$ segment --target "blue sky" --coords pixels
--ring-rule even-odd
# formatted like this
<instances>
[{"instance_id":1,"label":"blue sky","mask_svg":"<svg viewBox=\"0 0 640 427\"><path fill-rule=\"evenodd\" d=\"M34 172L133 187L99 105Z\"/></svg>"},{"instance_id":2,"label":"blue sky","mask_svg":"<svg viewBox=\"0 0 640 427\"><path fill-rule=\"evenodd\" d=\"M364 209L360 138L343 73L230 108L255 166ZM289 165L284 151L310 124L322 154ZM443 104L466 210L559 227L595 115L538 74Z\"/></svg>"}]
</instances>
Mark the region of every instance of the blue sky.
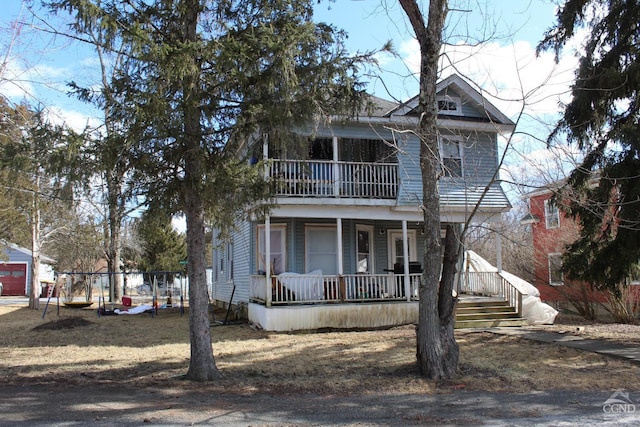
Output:
<instances>
[{"instance_id":1,"label":"blue sky","mask_svg":"<svg viewBox=\"0 0 640 427\"><path fill-rule=\"evenodd\" d=\"M567 91L572 80L576 59L570 54L564 55L559 65L555 65L551 52L535 57L534 51L545 30L554 24L555 5L552 0L509 1L505 0L457 0L450 3L451 10L447 24L447 39L450 44L445 50L445 57L456 64L455 71L466 77L499 108L514 120L519 120L519 130L531 136L518 135L506 172L502 178L518 180L538 169L549 166L550 151L542 143L558 116L560 100L567 101ZM97 82L96 58L90 49L60 39L53 41L25 26L17 39L12 38L11 22L19 17L22 2L18 0L2 0L3 12L0 18L0 93L15 100L26 98L32 103L41 102L54 110L57 117L81 129L96 112L65 94L67 81ZM324 1L316 6L315 20L331 23L348 32L347 48L352 52L376 50L390 39L398 55L383 54L378 57L380 69L372 69L368 91L386 99L406 100L417 93L418 48L404 14L396 0L338 0L334 2ZM443 63L443 77L454 70L451 65ZM538 174L553 173L540 169ZM481 46L475 46L478 40L484 41ZM558 147L564 154L565 147ZM50 21L54 26L61 23Z\"/></svg>"}]
</instances>

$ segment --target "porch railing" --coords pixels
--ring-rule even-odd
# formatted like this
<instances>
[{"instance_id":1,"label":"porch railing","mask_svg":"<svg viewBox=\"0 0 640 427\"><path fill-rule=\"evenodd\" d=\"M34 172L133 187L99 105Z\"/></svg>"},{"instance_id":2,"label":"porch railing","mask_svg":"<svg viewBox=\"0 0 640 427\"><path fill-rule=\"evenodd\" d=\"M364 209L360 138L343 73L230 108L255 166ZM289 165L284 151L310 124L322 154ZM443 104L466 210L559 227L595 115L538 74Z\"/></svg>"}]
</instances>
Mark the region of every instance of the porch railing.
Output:
<instances>
[{"instance_id":1,"label":"porch railing","mask_svg":"<svg viewBox=\"0 0 640 427\"><path fill-rule=\"evenodd\" d=\"M522 304L523 294L508 281L496 272L463 272L460 288L460 293L497 297L505 299L511 306L515 308L518 314L522 315Z\"/></svg>"},{"instance_id":2,"label":"porch railing","mask_svg":"<svg viewBox=\"0 0 640 427\"><path fill-rule=\"evenodd\" d=\"M408 290L404 282L405 278L404 274L355 274L320 276L285 273L271 278L271 284L267 283L266 276L258 275L251 276L250 300L266 304L268 292L271 292L271 304L302 304L332 302L360 302L417 300L422 273L410 273ZM459 291L463 293L497 297L506 300L521 315L523 294L519 290L497 273L493 272L472 272L463 274Z\"/></svg>"},{"instance_id":3,"label":"porch railing","mask_svg":"<svg viewBox=\"0 0 640 427\"><path fill-rule=\"evenodd\" d=\"M387 274L381 274L363 275L359 274L336 276L289 275L285 273L271 278L271 286L267 282L265 276L257 275L251 276L251 287L250 299L257 302L266 303L268 292L271 292L271 300L273 304L302 304L326 302L355 302L417 299L419 285L421 278L421 273L409 274L408 298L403 275Z\"/></svg>"},{"instance_id":4,"label":"porch railing","mask_svg":"<svg viewBox=\"0 0 640 427\"><path fill-rule=\"evenodd\" d=\"M271 159L269 165L269 175L273 180L276 196L283 196L306 197L310 196L323 197L396 199L397 194L398 182L398 165L393 163L335 162L331 161Z\"/></svg>"}]
</instances>

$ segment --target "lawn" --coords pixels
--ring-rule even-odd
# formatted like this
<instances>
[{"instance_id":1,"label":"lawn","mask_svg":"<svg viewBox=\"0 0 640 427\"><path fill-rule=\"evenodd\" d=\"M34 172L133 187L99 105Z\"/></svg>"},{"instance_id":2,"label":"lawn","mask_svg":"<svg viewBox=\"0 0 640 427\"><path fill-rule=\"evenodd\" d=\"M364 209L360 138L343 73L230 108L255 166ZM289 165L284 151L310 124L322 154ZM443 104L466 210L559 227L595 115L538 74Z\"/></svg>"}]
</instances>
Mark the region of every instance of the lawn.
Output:
<instances>
[{"instance_id":1,"label":"lawn","mask_svg":"<svg viewBox=\"0 0 640 427\"><path fill-rule=\"evenodd\" d=\"M41 311L32 311L22 307L0 306L0 384L58 384L62 385L119 384L132 386L185 388L208 387L212 392L243 393L313 393L337 395L377 393L432 393L455 389L520 392L535 390L636 390L640 381L640 366L621 360L568 348L475 330L457 330L456 335L460 348L460 373L455 379L437 383L419 377L415 361L415 331L412 325L372 331L339 331L274 333L257 330L245 324L215 325L211 328L216 364L225 376L221 380L205 385L185 381L180 377L187 371L189 360L188 314L182 315L177 308L161 310L157 316L147 314L98 317L95 309L77 309L49 307L44 320ZM580 329L581 333L591 330L603 337L620 341L637 339L639 328L607 325L604 329L591 325ZM550 328L574 330L575 323L562 323ZM611 335L600 331L614 328L625 332Z\"/></svg>"}]
</instances>

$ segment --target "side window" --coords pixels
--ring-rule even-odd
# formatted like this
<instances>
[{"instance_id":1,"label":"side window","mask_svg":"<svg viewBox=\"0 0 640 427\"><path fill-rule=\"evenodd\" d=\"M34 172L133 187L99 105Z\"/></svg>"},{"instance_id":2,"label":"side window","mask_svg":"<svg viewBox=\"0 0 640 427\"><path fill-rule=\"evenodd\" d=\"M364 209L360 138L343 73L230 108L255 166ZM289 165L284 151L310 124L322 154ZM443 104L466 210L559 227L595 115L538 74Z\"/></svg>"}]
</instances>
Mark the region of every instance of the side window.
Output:
<instances>
[{"instance_id":1,"label":"side window","mask_svg":"<svg viewBox=\"0 0 640 427\"><path fill-rule=\"evenodd\" d=\"M228 277L227 275L228 280L233 280L234 276L233 261L233 243L231 242L227 244L226 255L227 253L227 255Z\"/></svg>"},{"instance_id":2,"label":"side window","mask_svg":"<svg viewBox=\"0 0 640 427\"><path fill-rule=\"evenodd\" d=\"M562 264L561 258L561 254L558 253L548 254L549 278L549 284L555 286L559 285L563 285Z\"/></svg>"},{"instance_id":3,"label":"side window","mask_svg":"<svg viewBox=\"0 0 640 427\"><path fill-rule=\"evenodd\" d=\"M560 218L559 214L559 210L556 204L549 200L544 200L545 223L547 229L559 227Z\"/></svg>"},{"instance_id":4,"label":"side window","mask_svg":"<svg viewBox=\"0 0 640 427\"><path fill-rule=\"evenodd\" d=\"M446 136L448 137L441 137L440 143L442 162L443 176L448 177L463 177L462 146L462 137Z\"/></svg>"}]
</instances>

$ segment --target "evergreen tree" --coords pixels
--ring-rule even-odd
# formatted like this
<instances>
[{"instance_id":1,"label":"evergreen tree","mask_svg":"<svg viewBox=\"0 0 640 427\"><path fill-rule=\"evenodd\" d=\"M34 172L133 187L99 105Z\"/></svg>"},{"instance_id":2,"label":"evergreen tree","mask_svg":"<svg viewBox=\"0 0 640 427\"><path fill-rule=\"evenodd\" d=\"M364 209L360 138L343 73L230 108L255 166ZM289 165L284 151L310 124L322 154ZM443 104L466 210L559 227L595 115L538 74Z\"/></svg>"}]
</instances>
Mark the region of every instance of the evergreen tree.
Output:
<instances>
[{"instance_id":1,"label":"evergreen tree","mask_svg":"<svg viewBox=\"0 0 640 427\"><path fill-rule=\"evenodd\" d=\"M186 219L189 286L189 311L191 355L187 377L201 382L218 377L211 346L205 263L205 220L208 216L213 227L227 231L249 204L269 197L269 188L264 179L262 167L251 166L243 156L251 139L260 134L283 134L282 130L307 124L313 119L346 112L347 107L359 108L355 104L362 94L354 73L370 56L347 56L342 44L343 34L330 26L312 22L313 1L307 0L223 0L134 0L125 2L114 0L60 0L49 2L54 9L69 11L81 25L100 29L102 46L110 46L113 39L125 40L128 60L122 62L112 86L115 94L110 116L115 123L124 122L137 136L123 141L122 152L132 161L141 194L150 205L159 205L169 214L183 213Z\"/></svg>"},{"instance_id":2,"label":"evergreen tree","mask_svg":"<svg viewBox=\"0 0 640 427\"><path fill-rule=\"evenodd\" d=\"M180 262L186 259L186 244L184 236L174 229L171 222L171 216L157 209L148 209L142 216L137 225L137 232L142 248L142 255L138 266L141 271L158 271L167 272L182 271L182 266Z\"/></svg>"},{"instance_id":3,"label":"evergreen tree","mask_svg":"<svg viewBox=\"0 0 640 427\"><path fill-rule=\"evenodd\" d=\"M71 189L70 171L73 167L78 139L75 133L63 126L54 125L47 119L44 111L35 110L27 105L20 105L13 109L13 113L3 116L9 126L0 146L0 168L4 177L9 180L4 187L10 189L13 197L11 205L21 214L30 231L30 246L32 252L31 273L31 290L29 294L29 308L39 310L40 283L39 276L41 251L44 243L68 225L68 213L73 200Z\"/></svg>"},{"instance_id":4,"label":"evergreen tree","mask_svg":"<svg viewBox=\"0 0 640 427\"><path fill-rule=\"evenodd\" d=\"M563 268L569 278L585 280L619 295L619 286L632 276L640 258L640 143L640 3L636 1L616 0L569 0L558 10L556 25L547 31L537 50L555 49L557 55L581 28L588 29L588 34L572 88L572 100L565 106L563 115L549 139L565 136L585 152L584 161L570 174L568 188L559 204L580 225L580 237L568 248L563 260Z\"/></svg>"}]
</instances>

